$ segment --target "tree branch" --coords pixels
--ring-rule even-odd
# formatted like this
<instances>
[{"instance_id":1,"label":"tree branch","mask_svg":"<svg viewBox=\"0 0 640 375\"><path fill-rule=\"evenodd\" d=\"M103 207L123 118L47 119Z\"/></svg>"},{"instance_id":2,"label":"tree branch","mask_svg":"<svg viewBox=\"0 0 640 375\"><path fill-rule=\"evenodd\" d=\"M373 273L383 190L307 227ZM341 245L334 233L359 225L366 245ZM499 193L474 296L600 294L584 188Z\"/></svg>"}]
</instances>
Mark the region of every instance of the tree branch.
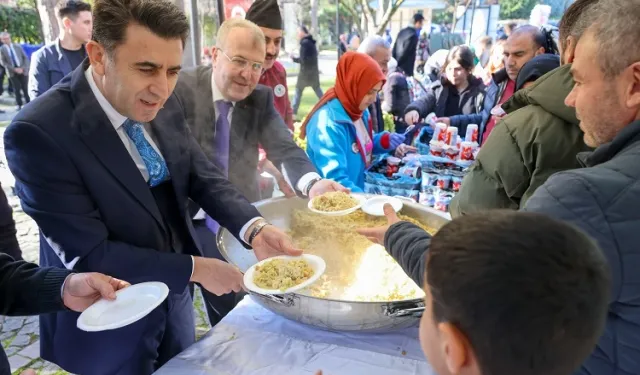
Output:
<instances>
[{"instance_id":1,"label":"tree branch","mask_svg":"<svg viewBox=\"0 0 640 375\"><path fill-rule=\"evenodd\" d=\"M377 26L376 31L376 35L382 35L387 25L395 13L404 2L406 0L390 0L388 9L383 16L381 21L379 25Z\"/></svg>"}]
</instances>

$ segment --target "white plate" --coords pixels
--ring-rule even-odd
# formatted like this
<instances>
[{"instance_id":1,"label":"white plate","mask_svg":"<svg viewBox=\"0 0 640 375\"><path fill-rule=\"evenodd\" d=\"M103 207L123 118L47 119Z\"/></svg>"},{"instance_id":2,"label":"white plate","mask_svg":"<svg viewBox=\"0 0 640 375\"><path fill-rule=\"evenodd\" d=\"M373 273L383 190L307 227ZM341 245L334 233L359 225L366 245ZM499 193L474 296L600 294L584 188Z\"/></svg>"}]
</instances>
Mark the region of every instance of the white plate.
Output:
<instances>
[{"instance_id":1,"label":"white plate","mask_svg":"<svg viewBox=\"0 0 640 375\"><path fill-rule=\"evenodd\" d=\"M395 212L399 212L403 206L403 202L399 199L394 197L384 196L377 196L369 199L366 202L362 207L362 211L369 215L376 216L384 216L384 205L388 203L394 208Z\"/></svg>"},{"instance_id":2,"label":"white plate","mask_svg":"<svg viewBox=\"0 0 640 375\"><path fill-rule=\"evenodd\" d=\"M256 293L263 294L283 294L292 292L303 289L317 281L324 272L326 268L326 264L324 260L317 256L309 254L304 254L299 257L287 256L285 255L268 258L251 266L244 274L244 283L246 288ZM309 279L300 284L285 290L275 289L264 289L257 286L253 280L256 266L260 266L273 259L280 259L289 260L302 259L306 260L313 269L314 273Z\"/></svg>"},{"instance_id":3,"label":"white plate","mask_svg":"<svg viewBox=\"0 0 640 375\"><path fill-rule=\"evenodd\" d=\"M133 323L145 317L165 300L169 292L167 285L161 282L144 282L120 290L116 292L116 300L112 301L101 299L84 311L79 317L77 321L77 327L82 330L91 332L111 330L123 327Z\"/></svg>"},{"instance_id":4,"label":"white plate","mask_svg":"<svg viewBox=\"0 0 640 375\"><path fill-rule=\"evenodd\" d=\"M309 200L308 205L309 210L315 213L324 215L329 216L342 216L350 214L356 211L361 208L363 204L368 200L364 195L354 194L350 194L350 196L358 200L360 202L356 206L346 210L330 212L315 210L312 205L313 199Z\"/></svg>"}]
</instances>

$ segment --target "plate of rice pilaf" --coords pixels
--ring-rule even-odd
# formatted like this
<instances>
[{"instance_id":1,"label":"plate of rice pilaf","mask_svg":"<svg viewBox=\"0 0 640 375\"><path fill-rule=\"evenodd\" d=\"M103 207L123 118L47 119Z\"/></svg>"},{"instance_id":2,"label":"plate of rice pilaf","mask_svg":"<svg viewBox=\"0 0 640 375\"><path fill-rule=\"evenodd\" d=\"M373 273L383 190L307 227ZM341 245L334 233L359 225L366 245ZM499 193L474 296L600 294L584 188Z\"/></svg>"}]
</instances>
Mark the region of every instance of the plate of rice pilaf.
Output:
<instances>
[{"instance_id":1,"label":"plate of rice pilaf","mask_svg":"<svg viewBox=\"0 0 640 375\"><path fill-rule=\"evenodd\" d=\"M363 204L368 200L364 195L351 194L342 192L329 192L314 198L309 201L308 206L309 210L315 213L330 216L343 216L354 212L361 208Z\"/></svg>"}]
</instances>

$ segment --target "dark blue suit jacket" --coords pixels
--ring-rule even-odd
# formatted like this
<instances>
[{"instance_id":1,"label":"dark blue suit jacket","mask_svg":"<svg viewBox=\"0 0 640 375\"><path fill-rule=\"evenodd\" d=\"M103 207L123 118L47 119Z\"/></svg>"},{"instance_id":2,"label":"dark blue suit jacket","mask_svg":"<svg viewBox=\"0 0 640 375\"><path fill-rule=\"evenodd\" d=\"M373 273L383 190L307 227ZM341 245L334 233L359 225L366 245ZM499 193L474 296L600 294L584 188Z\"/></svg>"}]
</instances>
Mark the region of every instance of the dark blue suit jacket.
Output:
<instances>
[{"instance_id":1,"label":"dark blue suit jacket","mask_svg":"<svg viewBox=\"0 0 640 375\"><path fill-rule=\"evenodd\" d=\"M38 97L48 90L54 85L62 80L64 77L72 72L72 68L67 58L61 50L60 41L56 40L46 45L34 52L31 58L31 64L29 72L29 78L28 87L29 95L31 99Z\"/></svg>"},{"instance_id":2,"label":"dark blue suit jacket","mask_svg":"<svg viewBox=\"0 0 640 375\"><path fill-rule=\"evenodd\" d=\"M167 229L151 192L108 118L99 105L84 75L86 62L57 86L32 102L18 113L4 134L5 146L9 166L16 179L16 188L25 212L35 219L41 230L41 265L64 267L61 258L75 270L101 272L134 283L149 281L163 281L175 293L184 292L192 273L192 261L188 255L173 253ZM188 198L192 199L211 216L237 236L244 224L260 214L206 157L187 128L180 105L172 95L151 125L155 140L168 165L180 211L191 235L181 242L189 245L185 252L200 254L194 243L195 234L187 211ZM95 366L105 366L128 360L145 327L145 319L122 329L98 333L87 333L76 328L77 313L64 312L45 316L41 320L41 352L43 358L56 362L74 373L87 374Z\"/></svg>"}]
</instances>

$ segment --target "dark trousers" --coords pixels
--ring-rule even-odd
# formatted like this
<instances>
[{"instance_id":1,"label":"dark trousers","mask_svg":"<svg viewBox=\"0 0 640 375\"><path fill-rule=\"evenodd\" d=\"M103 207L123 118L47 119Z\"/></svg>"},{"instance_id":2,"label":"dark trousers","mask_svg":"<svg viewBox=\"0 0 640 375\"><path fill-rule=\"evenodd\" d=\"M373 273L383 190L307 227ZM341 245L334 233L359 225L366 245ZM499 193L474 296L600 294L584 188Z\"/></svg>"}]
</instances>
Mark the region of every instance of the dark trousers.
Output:
<instances>
[{"instance_id":1,"label":"dark trousers","mask_svg":"<svg viewBox=\"0 0 640 375\"><path fill-rule=\"evenodd\" d=\"M6 70L4 67L0 66L0 96L3 95L4 91L4 83L6 74Z\"/></svg>"},{"instance_id":2,"label":"dark trousers","mask_svg":"<svg viewBox=\"0 0 640 375\"><path fill-rule=\"evenodd\" d=\"M244 297L245 293L231 293L221 296L217 296L203 288L201 288L203 295L208 317L212 327L221 321L237 304ZM203 253L205 257L219 259L225 261L218 249L216 243L216 237L207 227L204 220L194 220L193 224L197 235L200 242Z\"/></svg>"},{"instance_id":3,"label":"dark trousers","mask_svg":"<svg viewBox=\"0 0 640 375\"><path fill-rule=\"evenodd\" d=\"M26 102L25 104L30 102L30 98L28 94L28 76L23 74L17 74L9 78L13 83L14 91L17 105L20 107L23 105L23 101L22 94Z\"/></svg>"},{"instance_id":4,"label":"dark trousers","mask_svg":"<svg viewBox=\"0 0 640 375\"><path fill-rule=\"evenodd\" d=\"M300 105L303 92L306 87L312 87L319 100L323 95L323 93L319 81L312 84L308 84L298 83L296 87L294 99L292 105L294 115L297 115L298 110Z\"/></svg>"}]
</instances>

